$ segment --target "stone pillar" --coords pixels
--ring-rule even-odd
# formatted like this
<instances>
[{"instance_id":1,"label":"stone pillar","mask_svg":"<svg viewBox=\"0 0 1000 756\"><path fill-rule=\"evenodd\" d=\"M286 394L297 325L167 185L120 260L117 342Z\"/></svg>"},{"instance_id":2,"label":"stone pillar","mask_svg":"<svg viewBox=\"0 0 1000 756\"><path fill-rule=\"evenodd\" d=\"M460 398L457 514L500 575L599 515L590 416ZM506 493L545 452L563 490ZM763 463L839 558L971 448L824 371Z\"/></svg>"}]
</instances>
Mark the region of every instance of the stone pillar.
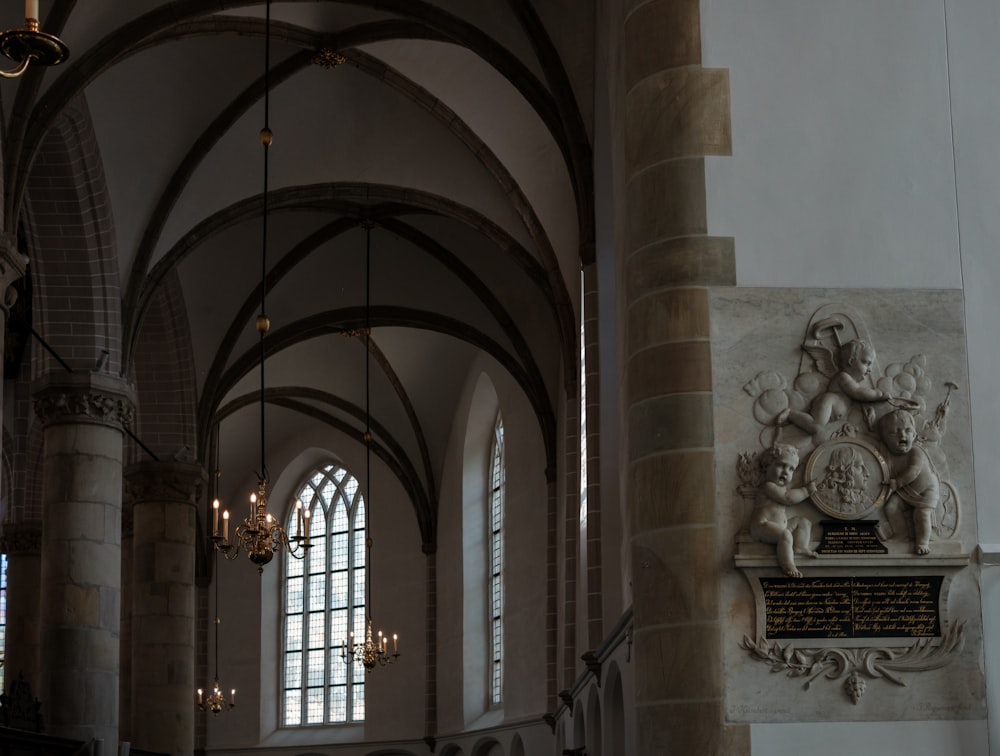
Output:
<instances>
[{"instance_id":1,"label":"stone pillar","mask_svg":"<svg viewBox=\"0 0 1000 756\"><path fill-rule=\"evenodd\" d=\"M22 675L37 695L39 680L39 591L41 567L41 524L37 522L27 523L8 523L4 526L3 547L8 559L7 586L7 607L4 658L4 690L9 690L11 682Z\"/></svg>"},{"instance_id":2,"label":"stone pillar","mask_svg":"<svg viewBox=\"0 0 1000 756\"><path fill-rule=\"evenodd\" d=\"M121 600L120 611L119 721L119 742L132 742L132 651L133 647L132 620L133 600L132 596L133 574L133 502L127 499L123 501L122 516ZM126 476L126 496L128 491Z\"/></svg>"},{"instance_id":3,"label":"stone pillar","mask_svg":"<svg viewBox=\"0 0 1000 756\"><path fill-rule=\"evenodd\" d=\"M41 654L39 695L47 733L80 740L102 739L107 753L118 750L119 641L123 428L135 413L132 392L121 379L98 373L68 373L46 376L35 386L35 410L44 425L43 490L42 494L43 524L41 567Z\"/></svg>"},{"instance_id":4,"label":"stone pillar","mask_svg":"<svg viewBox=\"0 0 1000 756\"><path fill-rule=\"evenodd\" d=\"M750 753L749 727L725 725L719 590L722 563L714 499L714 442L708 286L735 284L733 240L708 236L704 156L731 154L728 71L702 68L699 0L652 0L624 3L620 43L623 65L624 123L624 218L620 271L623 284L624 362L626 373L623 397L627 472L624 483L632 555L637 752L651 756L678 753L736 756Z\"/></svg>"},{"instance_id":5,"label":"stone pillar","mask_svg":"<svg viewBox=\"0 0 1000 756\"><path fill-rule=\"evenodd\" d=\"M133 503L133 530L131 727L134 746L143 750L180 755L194 753L194 740L196 584L195 577L197 505L205 490L207 474L200 465L173 461L140 463L129 467L124 474Z\"/></svg>"}]
</instances>

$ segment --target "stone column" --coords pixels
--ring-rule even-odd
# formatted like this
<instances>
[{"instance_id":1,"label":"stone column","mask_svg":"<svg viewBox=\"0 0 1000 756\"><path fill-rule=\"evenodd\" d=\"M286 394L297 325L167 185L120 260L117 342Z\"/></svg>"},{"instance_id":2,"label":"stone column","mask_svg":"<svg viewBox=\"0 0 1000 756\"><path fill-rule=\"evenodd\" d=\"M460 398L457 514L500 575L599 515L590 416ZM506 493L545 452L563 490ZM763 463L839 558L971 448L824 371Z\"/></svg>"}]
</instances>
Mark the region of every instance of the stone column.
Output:
<instances>
[{"instance_id":1,"label":"stone column","mask_svg":"<svg viewBox=\"0 0 1000 756\"><path fill-rule=\"evenodd\" d=\"M140 463L129 467L124 474L133 503L133 530L131 726L134 746L145 750L180 755L194 753L195 642L196 604L195 564L197 505L205 490L207 474L200 465L173 461Z\"/></svg>"},{"instance_id":2,"label":"stone column","mask_svg":"<svg viewBox=\"0 0 1000 756\"><path fill-rule=\"evenodd\" d=\"M22 674L37 696L39 681L39 590L41 567L41 522L25 523L8 523L4 526L3 547L8 559L7 586L7 608L4 659L4 690L8 691L12 681Z\"/></svg>"},{"instance_id":3,"label":"stone column","mask_svg":"<svg viewBox=\"0 0 1000 756\"><path fill-rule=\"evenodd\" d=\"M107 753L117 751L118 727L121 519L123 429L135 412L131 389L118 378L98 373L70 373L45 376L35 386L35 408L44 425L43 496L43 527L41 569L41 654L39 696L48 733L78 740L102 739Z\"/></svg>"},{"instance_id":4,"label":"stone column","mask_svg":"<svg viewBox=\"0 0 1000 756\"><path fill-rule=\"evenodd\" d=\"M133 502L126 498L122 508L122 548L121 573L119 698L119 742L132 742L132 648L132 619L133 601L132 596L133 574ZM126 497L128 493L127 479L126 475Z\"/></svg>"},{"instance_id":5,"label":"stone column","mask_svg":"<svg viewBox=\"0 0 1000 756\"><path fill-rule=\"evenodd\" d=\"M632 557L636 690L637 752L651 756L676 753L735 756L750 753L749 727L725 725L719 590L722 563L714 502L714 441L708 287L735 284L733 241L708 235L705 184L705 156L731 154L728 70L702 68L699 0L650 0L624 3L621 36L624 144L622 261L625 384L623 394L627 472L624 482Z\"/></svg>"}]
</instances>

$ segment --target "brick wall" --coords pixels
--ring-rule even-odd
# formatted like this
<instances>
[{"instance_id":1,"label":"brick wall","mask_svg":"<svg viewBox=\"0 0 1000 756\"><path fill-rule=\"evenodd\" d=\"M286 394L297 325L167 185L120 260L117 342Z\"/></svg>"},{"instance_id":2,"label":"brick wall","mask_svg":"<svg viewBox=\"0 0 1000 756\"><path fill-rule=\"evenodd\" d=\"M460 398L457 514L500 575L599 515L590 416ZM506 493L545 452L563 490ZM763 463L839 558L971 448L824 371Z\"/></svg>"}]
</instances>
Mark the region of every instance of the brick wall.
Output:
<instances>
[{"instance_id":1,"label":"brick wall","mask_svg":"<svg viewBox=\"0 0 1000 756\"><path fill-rule=\"evenodd\" d=\"M115 374L121 370L121 297L113 219L97 141L82 97L74 102L46 135L28 181L25 214L29 242L28 253L33 285L34 327L57 354L74 369L93 369L103 349L110 353L105 369ZM32 376L42 375L60 367L53 357L43 349L33 349Z\"/></svg>"}]
</instances>

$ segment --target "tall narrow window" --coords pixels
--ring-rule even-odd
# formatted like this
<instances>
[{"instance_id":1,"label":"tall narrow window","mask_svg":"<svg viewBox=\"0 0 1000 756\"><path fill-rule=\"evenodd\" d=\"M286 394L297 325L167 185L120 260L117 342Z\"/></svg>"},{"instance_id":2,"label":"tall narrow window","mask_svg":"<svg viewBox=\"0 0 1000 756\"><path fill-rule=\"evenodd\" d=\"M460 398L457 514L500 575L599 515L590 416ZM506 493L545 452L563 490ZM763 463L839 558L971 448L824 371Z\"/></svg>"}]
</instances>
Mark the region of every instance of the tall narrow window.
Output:
<instances>
[{"instance_id":1,"label":"tall narrow window","mask_svg":"<svg viewBox=\"0 0 1000 756\"><path fill-rule=\"evenodd\" d=\"M587 350L586 327L587 320L586 305L587 296L584 271L581 271L580 283L579 378L580 399L579 404L579 498L578 521L578 568L577 579L586 594L590 594L588 517L589 513L588 494L588 452L587 419L587 369L586 354Z\"/></svg>"},{"instance_id":2,"label":"tall narrow window","mask_svg":"<svg viewBox=\"0 0 1000 756\"><path fill-rule=\"evenodd\" d=\"M491 659L490 686L492 704L500 704L502 699L503 627L502 619L503 609L504 515L505 462L504 457L504 430L502 420L498 414L494 430L494 436L491 456L489 516L490 584L489 591L490 595L491 629L490 647Z\"/></svg>"},{"instance_id":3,"label":"tall narrow window","mask_svg":"<svg viewBox=\"0 0 1000 756\"><path fill-rule=\"evenodd\" d=\"M6 631L7 609L7 573L8 561L6 553L0 555L0 660L4 659L6 655ZM4 666L0 666L0 691L5 690Z\"/></svg>"},{"instance_id":4,"label":"tall narrow window","mask_svg":"<svg viewBox=\"0 0 1000 756\"><path fill-rule=\"evenodd\" d=\"M584 313L585 293L582 286L583 278L581 273L581 312L579 369L580 377L580 445L580 510L579 515L582 539L585 541L587 514L588 461L587 454L587 397L586 390L587 376L586 353L586 330Z\"/></svg>"},{"instance_id":5,"label":"tall narrow window","mask_svg":"<svg viewBox=\"0 0 1000 756\"><path fill-rule=\"evenodd\" d=\"M340 466L329 465L312 474L296 494L308 519L293 510L286 527L290 534L298 533L307 521L311 546L304 560L285 557L285 587L282 724L287 727L355 722L363 721L365 716L364 669L358 662L343 663L340 648L350 633L363 636L365 629L365 558L364 501L356 478Z\"/></svg>"}]
</instances>

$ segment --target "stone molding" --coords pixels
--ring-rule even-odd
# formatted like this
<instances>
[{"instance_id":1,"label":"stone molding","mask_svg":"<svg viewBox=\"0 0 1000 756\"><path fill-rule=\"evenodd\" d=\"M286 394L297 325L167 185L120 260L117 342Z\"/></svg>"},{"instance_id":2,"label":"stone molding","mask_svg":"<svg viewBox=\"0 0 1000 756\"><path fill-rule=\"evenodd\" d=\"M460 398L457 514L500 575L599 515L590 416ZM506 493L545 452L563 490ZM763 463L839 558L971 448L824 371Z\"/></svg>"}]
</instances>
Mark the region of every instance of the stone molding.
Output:
<instances>
[{"instance_id":1,"label":"stone molding","mask_svg":"<svg viewBox=\"0 0 1000 756\"><path fill-rule=\"evenodd\" d=\"M133 505L147 502L167 502L197 506L205 491L209 475L200 464L174 461L147 461L130 466L124 471L125 493Z\"/></svg>"},{"instance_id":2,"label":"stone molding","mask_svg":"<svg viewBox=\"0 0 1000 756\"><path fill-rule=\"evenodd\" d=\"M36 414L46 426L71 423L85 423L111 426L122 430L131 426L135 413L134 389L119 378L97 373L70 373L65 375L56 376L48 375L37 381L34 390L34 407Z\"/></svg>"},{"instance_id":3,"label":"stone molding","mask_svg":"<svg viewBox=\"0 0 1000 756\"><path fill-rule=\"evenodd\" d=\"M6 523L3 529L3 534L0 538L0 547L8 556L29 555L39 555L41 551L42 528L40 523Z\"/></svg>"}]
</instances>

